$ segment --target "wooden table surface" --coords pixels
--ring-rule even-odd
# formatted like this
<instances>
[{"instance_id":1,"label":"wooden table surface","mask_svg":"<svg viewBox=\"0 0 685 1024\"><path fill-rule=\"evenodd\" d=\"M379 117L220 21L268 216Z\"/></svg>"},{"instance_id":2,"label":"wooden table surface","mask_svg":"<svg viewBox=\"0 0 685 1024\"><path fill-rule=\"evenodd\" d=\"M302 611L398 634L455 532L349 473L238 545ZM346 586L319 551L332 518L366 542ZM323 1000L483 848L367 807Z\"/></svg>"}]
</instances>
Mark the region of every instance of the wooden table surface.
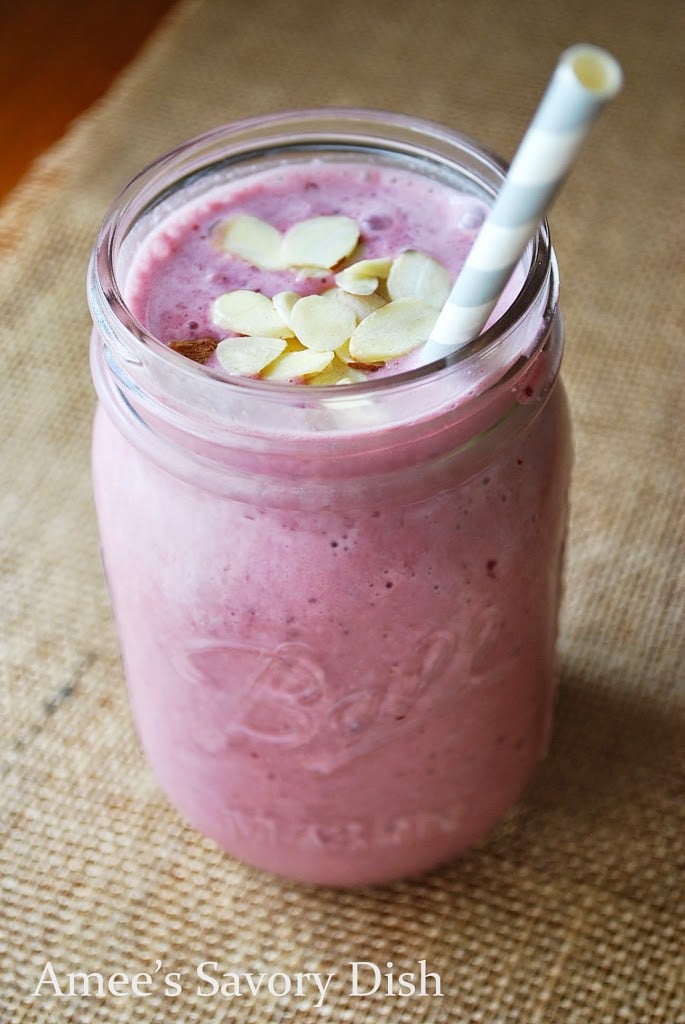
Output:
<instances>
[{"instance_id":1,"label":"wooden table surface","mask_svg":"<svg viewBox=\"0 0 685 1024\"><path fill-rule=\"evenodd\" d=\"M167 11L173 6L174 0L116 0L115 4L100 0L0 0L0 202L21 178L35 158L61 136L72 119L85 110L106 90L114 77L133 57Z\"/></svg>"}]
</instances>

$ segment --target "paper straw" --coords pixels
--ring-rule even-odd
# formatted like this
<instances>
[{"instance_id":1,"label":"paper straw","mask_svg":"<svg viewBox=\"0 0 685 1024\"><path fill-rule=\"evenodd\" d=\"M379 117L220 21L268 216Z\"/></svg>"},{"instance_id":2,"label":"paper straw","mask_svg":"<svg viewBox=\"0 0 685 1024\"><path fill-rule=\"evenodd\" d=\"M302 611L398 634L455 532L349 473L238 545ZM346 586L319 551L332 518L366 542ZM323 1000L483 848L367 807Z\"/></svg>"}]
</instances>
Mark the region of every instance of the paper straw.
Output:
<instances>
[{"instance_id":1,"label":"paper straw","mask_svg":"<svg viewBox=\"0 0 685 1024\"><path fill-rule=\"evenodd\" d=\"M514 268L543 219L548 208L570 169L594 121L606 103L618 93L622 83L622 72L617 62L608 52L594 46L579 43L562 54L541 102L512 162L508 175L437 320L424 351L426 362L458 350L478 335L486 323Z\"/></svg>"}]
</instances>

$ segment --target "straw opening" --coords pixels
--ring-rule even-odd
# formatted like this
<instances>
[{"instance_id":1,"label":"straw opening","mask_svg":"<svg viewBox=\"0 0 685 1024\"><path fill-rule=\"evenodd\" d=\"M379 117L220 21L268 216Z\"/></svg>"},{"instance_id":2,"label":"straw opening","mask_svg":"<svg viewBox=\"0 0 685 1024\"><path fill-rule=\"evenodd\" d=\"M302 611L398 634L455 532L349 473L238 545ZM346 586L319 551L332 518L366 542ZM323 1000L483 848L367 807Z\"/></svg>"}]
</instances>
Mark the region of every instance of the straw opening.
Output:
<instances>
[{"instance_id":1,"label":"straw opening","mask_svg":"<svg viewBox=\"0 0 685 1024\"><path fill-rule=\"evenodd\" d=\"M614 96L620 89L622 82L622 73L618 62L606 51L591 45L580 44L568 50L562 58L562 62L571 69L580 85L601 98L608 99Z\"/></svg>"}]
</instances>

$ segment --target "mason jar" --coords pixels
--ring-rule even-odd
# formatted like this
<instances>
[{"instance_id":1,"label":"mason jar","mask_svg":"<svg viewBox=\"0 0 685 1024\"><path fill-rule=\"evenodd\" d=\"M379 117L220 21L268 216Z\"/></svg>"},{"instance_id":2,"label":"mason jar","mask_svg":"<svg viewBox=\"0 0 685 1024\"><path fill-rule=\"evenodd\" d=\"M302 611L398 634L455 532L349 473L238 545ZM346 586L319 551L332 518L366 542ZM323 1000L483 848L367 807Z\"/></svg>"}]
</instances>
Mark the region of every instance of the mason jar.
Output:
<instances>
[{"instance_id":1,"label":"mason jar","mask_svg":"<svg viewBox=\"0 0 685 1024\"><path fill-rule=\"evenodd\" d=\"M160 343L135 317L126 302L126 279L140 246L167 216L223 181L234 181L264 167L344 157L372 165L398 163L491 202L503 180L504 165L475 141L440 126L385 112L331 109L285 113L224 126L175 149L148 167L125 188L106 216L88 267L88 295L94 324L90 363L99 401L93 439L93 480L103 559L135 725L149 768L182 818L238 859L303 883L350 885L384 882L428 870L481 840L520 796L548 745L557 670L556 642L571 456L570 422L559 372L563 346L556 263L545 223L523 256L520 288L500 318L462 351L426 365L344 386L310 387L219 374Z\"/></svg>"}]
</instances>

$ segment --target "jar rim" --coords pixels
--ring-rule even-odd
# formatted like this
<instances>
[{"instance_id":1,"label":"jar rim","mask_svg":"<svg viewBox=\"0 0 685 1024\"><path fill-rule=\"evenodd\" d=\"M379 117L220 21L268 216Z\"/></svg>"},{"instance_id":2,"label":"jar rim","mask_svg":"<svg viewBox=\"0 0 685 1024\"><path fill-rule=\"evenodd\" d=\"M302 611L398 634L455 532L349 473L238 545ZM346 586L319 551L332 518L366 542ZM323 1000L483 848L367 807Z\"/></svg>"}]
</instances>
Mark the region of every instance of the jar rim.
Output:
<instances>
[{"instance_id":1,"label":"jar rim","mask_svg":"<svg viewBox=\"0 0 685 1024\"><path fill-rule=\"evenodd\" d=\"M524 282L511 303L493 323L459 351L450 353L430 362L378 378L344 385L309 387L246 377L228 376L193 361L167 347L132 314L124 298L115 269L116 251L135 224L174 189L169 184L169 175L175 170L174 187L230 162L235 163L270 152L279 146L285 151L307 139L322 153L336 144L364 146L365 150L422 156L435 164L465 172L455 158L472 161L471 175L486 192L487 184L477 173L489 173L492 193L505 177L507 163L468 135L429 120L380 109L333 106L287 111L241 119L194 136L150 162L119 193L104 218L92 252L88 276L88 300L94 322L121 353L121 332L125 333L124 357L128 363L141 364L143 352L198 381L259 394L261 398L292 396L294 391L328 399L342 393L357 397L405 387L448 373L472 360L487 360L489 353L524 320L551 274L551 285L540 321L547 323L558 301L558 282L548 223L545 219L530 242L530 260ZM156 192L144 205L139 204L145 188L155 187ZM510 377L508 371L496 383L502 383Z\"/></svg>"}]
</instances>

